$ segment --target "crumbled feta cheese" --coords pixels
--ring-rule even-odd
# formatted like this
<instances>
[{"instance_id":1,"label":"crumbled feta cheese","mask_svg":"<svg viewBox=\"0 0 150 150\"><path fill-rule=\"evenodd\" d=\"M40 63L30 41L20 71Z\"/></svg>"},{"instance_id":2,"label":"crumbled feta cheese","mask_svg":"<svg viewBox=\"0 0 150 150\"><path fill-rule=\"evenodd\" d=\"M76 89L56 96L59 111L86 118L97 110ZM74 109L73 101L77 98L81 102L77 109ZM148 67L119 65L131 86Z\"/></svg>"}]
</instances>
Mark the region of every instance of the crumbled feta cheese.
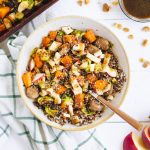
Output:
<instances>
[{"instance_id":1,"label":"crumbled feta cheese","mask_svg":"<svg viewBox=\"0 0 150 150\"><path fill-rule=\"evenodd\" d=\"M61 55L57 52L56 51L54 58L54 60L55 64L59 64Z\"/></svg>"},{"instance_id":2,"label":"crumbled feta cheese","mask_svg":"<svg viewBox=\"0 0 150 150\"><path fill-rule=\"evenodd\" d=\"M94 72L95 64L90 64L90 72Z\"/></svg>"},{"instance_id":3,"label":"crumbled feta cheese","mask_svg":"<svg viewBox=\"0 0 150 150\"><path fill-rule=\"evenodd\" d=\"M98 58L95 56L89 53L87 54L87 58L88 58L92 61L96 63L99 63L100 62L100 58Z\"/></svg>"},{"instance_id":4,"label":"crumbled feta cheese","mask_svg":"<svg viewBox=\"0 0 150 150\"><path fill-rule=\"evenodd\" d=\"M68 108L70 115L73 116L74 114L72 105L69 105Z\"/></svg>"},{"instance_id":5,"label":"crumbled feta cheese","mask_svg":"<svg viewBox=\"0 0 150 150\"><path fill-rule=\"evenodd\" d=\"M59 46L61 46L62 43L54 41L49 47L49 50L54 51L56 51L57 50Z\"/></svg>"},{"instance_id":6,"label":"crumbled feta cheese","mask_svg":"<svg viewBox=\"0 0 150 150\"><path fill-rule=\"evenodd\" d=\"M74 75L79 76L80 74L79 69L74 65L73 64L71 70Z\"/></svg>"},{"instance_id":7,"label":"crumbled feta cheese","mask_svg":"<svg viewBox=\"0 0 150 150\"><path fill-rule=\"evenodd\" d=\"M104 59L105 65L104 63L102 72L106 72L112 77L116 77L117 75L117 70L109 67L109 63L111 58L111 55L107 55L107 58L106 55Z\"/></svg>"},{"instance_id":8,"label":"crumbled feta cheese","mask_svg":"<svg viewBox=\"0 0 150 150\"><path fill-rule=\"evenodd\" d=\"M94 56L99 57L102 55L103 55L103 54L101 50L100 50L96 52L95 51Z\"/></svg>"},{"instance_id":9,"label":"crumbled feta cheese","mask_svg":"<svg viewBox=\"0 0 150 150\"><path fill-rule=\"evenodd\" d=\"M82 89L79 84L77 80L75 79L71 81L72 87L73 87L73 91L75 95L80 94L82 93Z\"/></svg>"},{"instance_id":10,"label":"crumbled feta cheese","mask_svg":"<svg viewBox=\"0 0 150 150\"><path fill-rule=\"evenodd\" d=\"M73 29L69 26L64 26L63 28L62 26L62 31L66 32L65 33L65 34L69 34L73 32Z\"/></svg>"}]
</instances>

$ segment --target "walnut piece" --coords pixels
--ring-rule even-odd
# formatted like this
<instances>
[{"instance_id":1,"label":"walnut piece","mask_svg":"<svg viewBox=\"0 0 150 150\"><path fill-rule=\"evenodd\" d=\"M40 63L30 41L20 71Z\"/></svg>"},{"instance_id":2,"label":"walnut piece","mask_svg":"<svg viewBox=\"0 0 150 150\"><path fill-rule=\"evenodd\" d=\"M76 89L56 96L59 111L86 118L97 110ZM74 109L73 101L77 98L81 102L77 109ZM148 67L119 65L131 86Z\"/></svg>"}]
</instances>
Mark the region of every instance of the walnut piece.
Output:
<instances>
[{"instance_id":1,"label":"walnut piece","mask_svg":"<svg viewBox=\"0 0 150 150\"><path fill-rule=\"evenodd\" d=\"M147 68L150 64L150 62L148 61L144 61L143 66L143 68Z\"/></svg>"},{"instance_id":2,"label":"walnut piece","mask_svg":"<svg viewBox=\"0 0 150 150\"><path fill-rule=\"evenodd\" d=\"M139 60L142 64L143 69L144 68L148 68L146 67L150 66L150 61L143 59L145 58L140 58Z\"/></svg>"},{"instance_id":3,"label":"walnut piece","mask_svg":"<svg viewBox=\"0 0 150 150\"><path fill-rule=\"evenodd\" d=\"M114 23L114 27L118 29L122 29L122 24L116 23Z\"/></svg>"},{"instance_id":4,"label":"walnut piece","mask_svg":"<svg viewBox=\"0 0 150 150\"><path fill-rule=\"evenodd\" d=\"M150 27L146 26L142 28L142 32L143 31L147 32L150 31Z\"/></svg>"},{"instance_id":5,"label":"walnut piece","mask_svg":"<svg viewBox=\"0 0 150 150\"><path fill-rule=\"evenodd\" d=\"M83 3L83 0L78 0L77 2L81 7Z\"/></svg>"},{"instance_id":6,"label":"walnut piece","mask_svg":"<svg viewBox=\"0 0 150 150\"><path fill-rule=\"evenodd\" d=\"M103 10L104 12L108 12L110 10L110 6L106 3L104 3L103 6Z\"/></svg>"},{"instance_id":7,"label":"walnut piece","mask_svg":"<svg viewBox=\"0 0 150 150\"><path fill-rule=\"evenodd\" d=\"M144 39L142 43L142 44L144 47L148 45L148 40L146 39Z\"/></svg>"},{"instance_id":8,"label":"walnut piece","mask_svg":"<svg viewBox=\"0 0 150 150\"><path fill-rule=\"evenodd\" d=\"M135 37L131 34L129 35L128 36L129 39L133 39Z\"/></svg>"},{"instance_id":9,"label":"walnut piece","mask_svg":"<svg viewBox=\"0 0 150 150\"><path fill-rule=\"evenodd\" d=\"M130 31L129 28L124 27L123 30L125 32L129 32Z\"/></svg>"},{"instance_id":10,"label":"walnut piece","mask_svg":"<svg viewBox=\"0 0 150 150\"><path fill-rule=\"evenodd\" d=\"M85 0L85 4L89 4L90 2L90 0Z\"/></svg>"}]
</instances>

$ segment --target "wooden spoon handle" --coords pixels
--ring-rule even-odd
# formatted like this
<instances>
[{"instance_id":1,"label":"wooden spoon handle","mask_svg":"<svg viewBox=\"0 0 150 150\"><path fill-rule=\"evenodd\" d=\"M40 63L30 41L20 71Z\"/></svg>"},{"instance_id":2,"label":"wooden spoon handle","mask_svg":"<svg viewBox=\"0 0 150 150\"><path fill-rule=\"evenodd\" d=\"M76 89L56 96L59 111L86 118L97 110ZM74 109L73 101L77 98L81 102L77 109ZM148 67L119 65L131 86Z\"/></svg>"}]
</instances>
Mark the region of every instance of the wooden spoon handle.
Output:
<instances>
[{"instance_id":1,"label":"wooden spoon handle","mask_svg":"<svg viewBox=\"0 0 150 150\"><path fill-rule=\"evenodd\" d=\"M137 130L140 131L141 130L143 125L136 120L131 117L122 111L118 108L114 106L114 105L107 101L103 98L100 96L98 96L97 99L104 105L108 107L114 112L117 114L123 119L127 122Z\"/></svg>"}]
</instances>

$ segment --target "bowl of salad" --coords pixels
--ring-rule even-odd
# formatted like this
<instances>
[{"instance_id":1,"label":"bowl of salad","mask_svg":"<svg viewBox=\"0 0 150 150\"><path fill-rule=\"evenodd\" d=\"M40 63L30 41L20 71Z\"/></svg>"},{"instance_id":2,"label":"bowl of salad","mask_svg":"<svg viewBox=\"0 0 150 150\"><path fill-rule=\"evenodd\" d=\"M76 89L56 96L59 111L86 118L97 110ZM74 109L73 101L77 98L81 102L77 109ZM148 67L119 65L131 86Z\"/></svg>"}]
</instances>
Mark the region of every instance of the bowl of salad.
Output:
<instances>
[{"instance_id":1,"label":"bowl of salad","mask_svg":"<svg viewBox=\"0 0 150 150\"><path fill-rule=\"evenodd\" d=\"M54 19L41 26L30 35L22 48L17 64L17 80L20 93L24 102L31 112L39 119L48 125L63 130L86 130L92 128L105 121L113 115L112 111L103 105L91 95L89 91L91 91L101 96L115 105L119 107L124 99L127 92L129 81L129 63L124 49L118 38L107 28L103 25L86 17L72 16L67 16Z\"/></svg>"}]
</instances>

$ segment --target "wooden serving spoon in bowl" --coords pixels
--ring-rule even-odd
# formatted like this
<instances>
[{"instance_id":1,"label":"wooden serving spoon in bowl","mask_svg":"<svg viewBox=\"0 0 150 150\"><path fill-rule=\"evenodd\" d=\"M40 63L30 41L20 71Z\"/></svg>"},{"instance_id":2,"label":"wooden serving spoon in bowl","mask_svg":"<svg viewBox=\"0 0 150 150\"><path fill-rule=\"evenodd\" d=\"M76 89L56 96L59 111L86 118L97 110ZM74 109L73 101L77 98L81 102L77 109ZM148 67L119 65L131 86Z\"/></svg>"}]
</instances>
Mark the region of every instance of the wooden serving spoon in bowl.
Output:
<instances>
[{"instance_id":1,"label":"wooden serving spoon in bowl","mask_svg":"<svg viewBox=\"0 0 150 150\"><path fill-rule=\"evenodd\" d=\"M109 108L118 115L124 120L127 122L137 130L140 131L142 130L143 125L133 118L124 112L122 111L111 103L103 98L104 97L99 96L95 93L94 93L91 91L89 91L92 96L94 97L104 105L108 107Z\"/></svg>"}]
</instances>

